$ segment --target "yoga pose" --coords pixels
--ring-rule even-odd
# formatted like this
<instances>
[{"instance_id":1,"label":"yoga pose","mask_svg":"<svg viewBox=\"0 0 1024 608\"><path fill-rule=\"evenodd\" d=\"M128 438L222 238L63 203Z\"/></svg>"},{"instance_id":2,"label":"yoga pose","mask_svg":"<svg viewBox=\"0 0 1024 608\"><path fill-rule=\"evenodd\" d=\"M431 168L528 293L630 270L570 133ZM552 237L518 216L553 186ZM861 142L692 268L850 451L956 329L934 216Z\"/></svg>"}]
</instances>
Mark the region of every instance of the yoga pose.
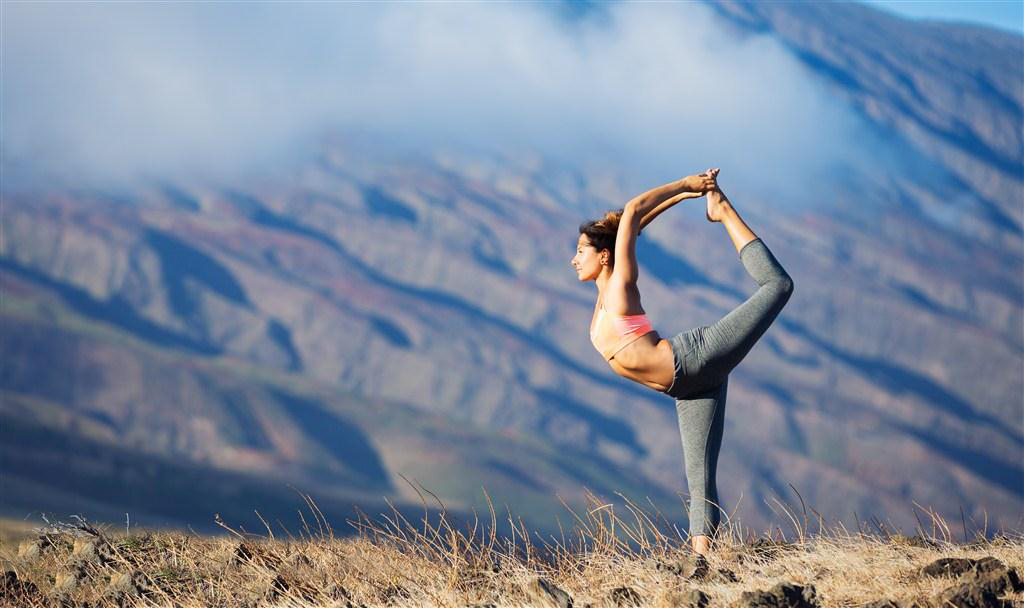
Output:
<instances>
[{"instance_id":1,"label":"yoga pose","mask_svg":"<svg viewBox=\"0 0 1024 608\"><path fill-rule=\"evenodd\" d=\"M623 209L606 213L602 219L582 223L573 265L580 281L596 281L598 294L590 330L591 341L616 373L674 398L680 427L689 495L689 531L693 549L702 556L708 554L721 517L715 475L722 438L728 374L742 360L783 308L793 291L793 281L760 238L752 232L717 185L718 168L655 188L630 200ZM686 330L666 340L653 330L642 308L637 287L638 269L634 246L640 230L661 213L680 201L707 195L706 219L724 225L748 274L760 285L753 295L714 324Z\"/></svg>"}]
</instances>

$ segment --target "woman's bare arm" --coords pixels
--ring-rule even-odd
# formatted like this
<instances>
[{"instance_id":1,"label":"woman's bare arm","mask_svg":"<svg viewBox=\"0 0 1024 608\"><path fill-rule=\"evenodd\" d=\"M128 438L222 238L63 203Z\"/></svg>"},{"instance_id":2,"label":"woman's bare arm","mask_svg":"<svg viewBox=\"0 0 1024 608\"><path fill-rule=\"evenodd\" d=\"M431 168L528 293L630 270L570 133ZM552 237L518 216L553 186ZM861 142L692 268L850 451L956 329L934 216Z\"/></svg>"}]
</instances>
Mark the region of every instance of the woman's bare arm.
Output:
<instances>
[{"instance_id":1,"label":"woman's bare arm","mask_svg":"<svg viewBox=\"0 0 1024 608\"><path fill-rule=\"evenodd\" d=\"M662 202L656 207L643 216L640 222L639 231L642 231L642 229L659 215L677 203L683 200L693 198L699 198L706 194L699 192L683 192Z\"/></svg>"},{"instance_id":2,"label":"woman's bare arm","mask_svg":"<svg viewBox=\"0 0 1024 608\"><path fill-rule=\"evenodd\" d=\"M705 192L715 187L714 170L710 170L704 174L689 176L663 185L648 191L631 199L627 204L633 207L636 214L641 221L650 213L669 200L676 199L672 204L689 197L676 198L683 194L697 193L699 197Z\"/></svg>"}]
</instances>

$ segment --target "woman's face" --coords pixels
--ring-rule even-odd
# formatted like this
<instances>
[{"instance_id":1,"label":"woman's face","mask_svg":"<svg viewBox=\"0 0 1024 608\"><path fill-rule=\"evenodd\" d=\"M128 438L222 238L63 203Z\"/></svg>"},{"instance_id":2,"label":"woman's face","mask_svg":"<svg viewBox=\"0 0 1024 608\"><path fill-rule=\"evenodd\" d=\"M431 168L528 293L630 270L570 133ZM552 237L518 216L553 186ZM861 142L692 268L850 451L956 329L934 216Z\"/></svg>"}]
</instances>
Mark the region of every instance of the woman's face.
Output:
<instances>
[{"instance_id":1,"label":"woman's face","mask_svg":"<svg viewBox=\"0 0 1024 608\"><path fill-rule=\"evenodd\" d=\"M585 234L581 234L578 241L576 253L571 262L575 270L580 281L589 281L594 280L599 276L603 266L601 265L602 256L591 244Z\"/></svg>"}]
</instances>

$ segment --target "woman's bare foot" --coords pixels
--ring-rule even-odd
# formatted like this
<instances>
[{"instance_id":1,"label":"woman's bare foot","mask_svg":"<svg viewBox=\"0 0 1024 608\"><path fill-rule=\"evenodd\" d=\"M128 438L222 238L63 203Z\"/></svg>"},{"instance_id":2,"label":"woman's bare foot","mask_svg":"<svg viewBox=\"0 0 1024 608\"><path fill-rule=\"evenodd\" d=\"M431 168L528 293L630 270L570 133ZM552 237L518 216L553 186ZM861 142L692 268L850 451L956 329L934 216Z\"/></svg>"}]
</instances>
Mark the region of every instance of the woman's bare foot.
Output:
<instances>
[{"instance_id":1,"label":"woman's bare foot","mask_svg":"<svg viewBox=\"0 0 1024 608\"><path fill-rule=\"evenodd\" d=\"M694 552L703 557L707 557L711 550L711 545L710 538L705 535L696 535L691 538L691 542Z\"/></svg>"},{"instance_id":2,"label":"woman's bare foot","mask_svg":"<svg viewBox=\"0 0 1024 608\"><path fill-rule=\"evenodd\" d=\"M706 195L707 203L706 217L709 222L721 222L725 217L726 212L731 208L731 203L721 190L716 188L715 190L708 191Z\"/></svg>"}]
</instances>

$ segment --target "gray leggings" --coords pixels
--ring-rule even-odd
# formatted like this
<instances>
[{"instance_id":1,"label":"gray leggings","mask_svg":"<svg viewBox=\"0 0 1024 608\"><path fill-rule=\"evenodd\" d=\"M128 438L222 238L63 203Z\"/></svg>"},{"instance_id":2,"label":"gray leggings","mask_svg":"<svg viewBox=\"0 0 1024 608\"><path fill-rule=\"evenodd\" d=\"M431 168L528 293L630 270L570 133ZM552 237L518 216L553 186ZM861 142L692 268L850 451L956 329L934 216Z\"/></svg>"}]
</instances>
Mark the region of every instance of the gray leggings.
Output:
<instances>
[{"instance_id":1,"label":"gray leggings","mask_svg":"<svg viewBox=\"0 0 1024 608\"><path fill-rule=\"evenodd\" d=\"M742 264L759 286L753 295L713 325L699 327L682 332L670 339L675 361L675 379L665 394L675 397L683 447L686 477L690 496L689 517L689 534L715 536L720 520L720 511L716 480L716 468L723 433L728 374L739 364L786 304L793 290L793 281L759 237L744 246L739 253Z\"/></svg>"}]
</instances>

